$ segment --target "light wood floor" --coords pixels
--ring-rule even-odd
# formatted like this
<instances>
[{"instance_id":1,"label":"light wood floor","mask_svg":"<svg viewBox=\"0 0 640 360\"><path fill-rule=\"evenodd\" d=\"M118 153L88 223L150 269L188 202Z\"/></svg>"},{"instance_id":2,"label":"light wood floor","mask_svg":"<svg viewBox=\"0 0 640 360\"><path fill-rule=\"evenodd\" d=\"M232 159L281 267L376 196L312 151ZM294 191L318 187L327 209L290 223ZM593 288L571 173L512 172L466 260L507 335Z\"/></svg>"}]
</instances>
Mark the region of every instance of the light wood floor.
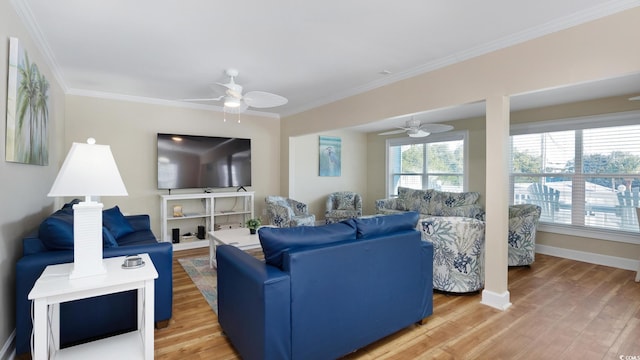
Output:
<instances>
[{"instance_id":1,"label":"light wood floor","mask_svg":"<svg viewBox=\"0 0 640 360\"><path fill-rule=\"evenodd\" d=\"M634 283L635 272L542 255L537 255L535 264L529 267L509 269L509 289L513 305L504 312L480 304L480 294L460 296L434 294L434 312L425 325L409 327L347 356L346 359L618 359L622 356L640 358L640 283ZM216 316L175 258L207 254L208 248L174 252L174 299L173 316L168 328L155 330L155 359L238 359L238 355L222 333Z\"/></svg>"}]
</instances>

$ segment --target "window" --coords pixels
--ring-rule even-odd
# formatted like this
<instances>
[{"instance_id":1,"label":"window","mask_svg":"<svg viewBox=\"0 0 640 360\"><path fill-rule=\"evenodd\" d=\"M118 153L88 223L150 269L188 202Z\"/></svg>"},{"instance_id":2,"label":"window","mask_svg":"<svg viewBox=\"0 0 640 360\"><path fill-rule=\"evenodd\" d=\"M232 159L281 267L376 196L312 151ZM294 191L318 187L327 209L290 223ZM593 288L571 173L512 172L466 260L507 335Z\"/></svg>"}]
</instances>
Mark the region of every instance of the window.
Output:
<instances>
[{"instance_id":1,"label":"window","mask_svg":"<svg viewBox=\"0 0 640 360\"><path fill-rule=\"evenodd\" d=\"M640 124L640 113L632 112L585 118L547 122L526 126L513 126L511 140L511 176L513 203L533 203L543 207L541 222L555 225L577 227L587 230L622 231L638 233L639 229L635 207L640 206L638 193L640 188Z\"/></svg>"},{"instance_id":2,"label":"window","mask_svg":"<svg viewBox=\"0 0 640 360\"><path fill-rule=\"evenodd\" d=\"M466 184L465 172L466 166L466 132L450 132L441 134L435 134L422 138L396 138L387 140L387 197L397 196L397 190L399 186L417 189L434 189L459 192L464 191Z\"/></svg>"}]
</instances>

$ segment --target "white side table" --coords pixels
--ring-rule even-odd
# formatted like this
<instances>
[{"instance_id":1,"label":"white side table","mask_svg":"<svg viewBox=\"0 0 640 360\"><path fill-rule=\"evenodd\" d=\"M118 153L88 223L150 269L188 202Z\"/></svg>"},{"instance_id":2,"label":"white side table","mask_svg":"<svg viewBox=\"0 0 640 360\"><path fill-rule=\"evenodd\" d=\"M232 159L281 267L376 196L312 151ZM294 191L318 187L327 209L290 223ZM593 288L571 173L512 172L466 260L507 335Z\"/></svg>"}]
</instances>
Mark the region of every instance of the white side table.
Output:
<instances>
[{"instance_id":1,"label":"white side table","mask_svg":"<svg viewBox=\"0 0 640 360\"><path fill-rule=\"evenodd\" d=\"M146 265L135 269L123 269L122 266L125 256L103 259L107 274L103 275L74 279L68 279L74 264L69 263L47 266L29 294L28 299L33 300L34 322L34 345L32 358L36 360L49 358L51 350L51 358L60 359L99 359L103 358L142 359L154 359L154 281L158 274L148 254L140 254ZM104 339L67 348L60 350L59 339L59 303L126 291L134 289L138 290L138 330Z\"/></svg>"}]
</instances>

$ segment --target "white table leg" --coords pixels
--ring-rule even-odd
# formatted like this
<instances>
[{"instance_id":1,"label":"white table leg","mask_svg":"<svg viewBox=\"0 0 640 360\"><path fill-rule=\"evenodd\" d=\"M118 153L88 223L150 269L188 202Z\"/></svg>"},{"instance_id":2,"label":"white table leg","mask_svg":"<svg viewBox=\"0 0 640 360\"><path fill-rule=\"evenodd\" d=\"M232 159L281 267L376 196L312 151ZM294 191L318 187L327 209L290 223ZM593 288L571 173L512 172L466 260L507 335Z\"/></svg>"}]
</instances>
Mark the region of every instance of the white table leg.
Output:
<instances>
[{"instance_id":1,"label":"white table leg","mask_svg":"<svg viewBox=\"0 0 640 360\"><path fill-rule=\"evenodd\" d=\"M155 314L154 307L155 303L154 296L154 280L145 280L145 287L142 291L144 292L143 298L144 320L143 328L144 326L143 335L144 349L145 359L150 360L154 360L154 312Z\"/></svg>"},{"instance_id":2,"label":"white table leg","mask_svg":"<svg viewBox=\"0 0 640 360\"><path fill-rule=\"evenodd\" d=\"M34 360L47 359L47 334L48 330L47 323L47 303L46 298L42 298L33 300L34 312L33 326L34 346L32 356Z\"/></svg>"}]
</instances>

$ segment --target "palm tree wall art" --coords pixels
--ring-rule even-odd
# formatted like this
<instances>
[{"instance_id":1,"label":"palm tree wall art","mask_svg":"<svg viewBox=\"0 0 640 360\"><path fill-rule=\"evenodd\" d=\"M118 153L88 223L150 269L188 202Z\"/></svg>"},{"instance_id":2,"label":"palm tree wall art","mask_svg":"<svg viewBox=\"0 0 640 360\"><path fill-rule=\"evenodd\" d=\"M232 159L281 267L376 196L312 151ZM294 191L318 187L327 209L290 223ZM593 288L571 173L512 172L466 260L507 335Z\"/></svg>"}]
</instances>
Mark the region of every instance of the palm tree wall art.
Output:
<instances>
[{"instance_id":1,"label":"palm tree wall art","mask_svg":"<svg viewBox=\"0 0 640 360\"><path fill-rule=\"evenodd\" d=\"M20 45L17 38L10 38L10 42L7 97L6 151L6 161L40 165L48 165L48 97L49 83L40 71L35 63L30 62L28 55Z\"/></svg>"}]
</instances>

